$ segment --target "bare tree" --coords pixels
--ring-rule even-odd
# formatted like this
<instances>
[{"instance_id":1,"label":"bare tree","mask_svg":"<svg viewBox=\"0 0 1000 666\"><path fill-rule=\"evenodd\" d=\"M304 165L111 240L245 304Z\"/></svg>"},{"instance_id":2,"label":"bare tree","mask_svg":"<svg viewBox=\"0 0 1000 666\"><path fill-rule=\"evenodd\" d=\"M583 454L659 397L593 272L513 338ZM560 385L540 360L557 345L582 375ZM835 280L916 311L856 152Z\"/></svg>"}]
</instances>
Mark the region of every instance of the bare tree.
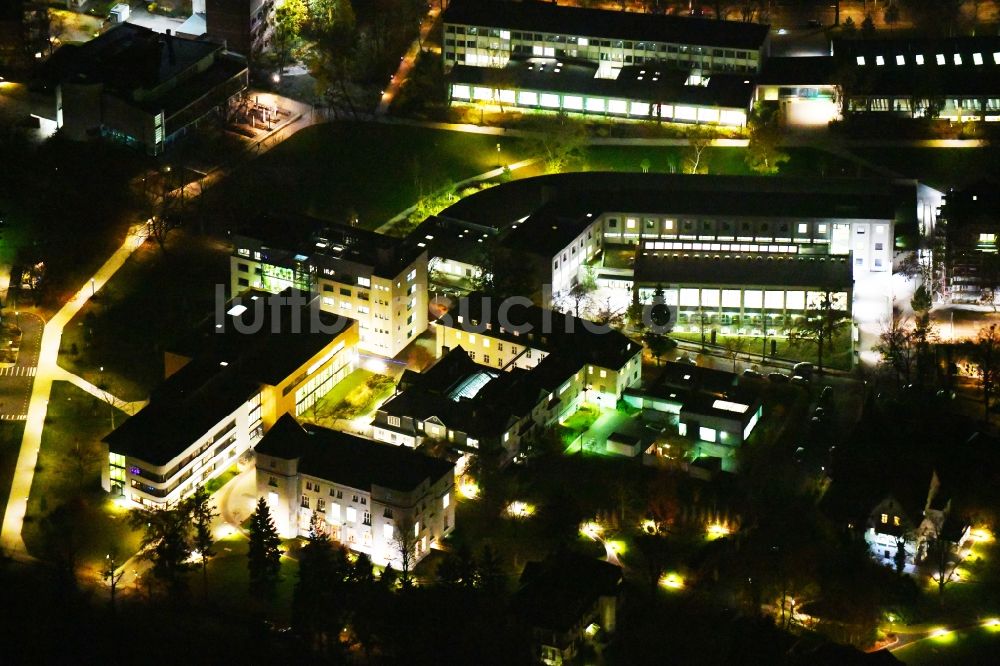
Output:
<instances>
[{"instance_id":1,"label":"bare tree","mask_svg":"<svg viewBox=\"0 0 1000 666\"><path fill-rule=\"evenodd\" d=\"M121 567L123 563L118 560L117 548L112 548L111 552L107 554L101 574L103 579L108 586L109 590L110 598L109 598L112 614L116 613L116 597L118 585L125 574L125 570Z\"/></svg>"},{"instance_id":2,"label":"bare tree","mask_svg":"<svg viewBox=\"0 0 1000 666\"><path fill-rule=\"evenodd\" d=\"M403 588L409 588L412 584L412 567L415 561L418 539L417 534L418 524L412 520L408 515L396 521L393 539L393 545L400 558L400 581Z\"/></svg>"},{"instance_id":3,"label":"bare tree","mask_svg":"<svg viewBox=\"0 0 1000 666\"><path fill-rule=\"evenodd\" d=\"M996 324L980 329L977 339L970 342L972 363L976 371L983 397L984 409L984 419L989 421L989 413L990 401L1000 378L1000 334Z\"/></svg>"},{"instance_id":4,"label":"bare tree","mask_svg":"<svg viewBox=\"0 0 1000 666\"><path fill-rule=\"evenodd\" d=\"M713 137L713 133L709 130L700 126L695 125L688 128L685 133L685 137L688 141L688 145L685 151L684 163L685 171L690 174L707 173L708 169L707 163L704 159L706 150L711 144Z\"/></svg>"}]
</instances>

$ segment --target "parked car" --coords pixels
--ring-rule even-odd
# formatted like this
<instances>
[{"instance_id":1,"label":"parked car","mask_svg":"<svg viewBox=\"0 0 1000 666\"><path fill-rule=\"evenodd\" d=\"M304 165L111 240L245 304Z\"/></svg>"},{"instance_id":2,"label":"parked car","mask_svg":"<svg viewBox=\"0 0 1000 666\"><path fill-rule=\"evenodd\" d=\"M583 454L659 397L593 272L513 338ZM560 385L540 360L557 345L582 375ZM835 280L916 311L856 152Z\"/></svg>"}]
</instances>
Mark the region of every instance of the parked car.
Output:
<instances>
[{"instance_id":1,"label":"parked car","mask_svg":"<svg viewBox=\"0 0 1000 666\"><path fill-rule=\"evenodd\" d=\"M820 401L825 403L830 401L832 399L833 391L833 387L829 385L824 386L820 394Z\"/></svg>"},{"instance_id":2,"label":"parked car","mask_svg":"<svg viewBox=\"0 0 1000 666\"><path fill-rule=\"evenodd\" d=\"M779 373L771 373L767 376L770 381L777 383L788 383L790 379L789 376Z\"/></svg>"},{"instance_id":3,"label":"parked car","mask_svg":"<svg viewBox=\"0 0 1000 666\"><path fill-rule=\"evenodd\" d=\"M798 375L806 379L811 379L814 369L813 364L808 362L801 362L795 364L793 367L793 374Z\"/></svg>"},{"instance_id":4,"label":"parked car","mask_svg":"<svg viewBox=\"0 0 1000 666\"><path fill-rule=\"evenodd\" d=\"M761 373L751 369L745 369L742 374L745 377L757 379L763 379L764 375Z\"/></svg>"},{"instance_id":5,"label":"parked car","mask_svg":"<svg viewBox=\"0 0 1000 666\"><path fill-rule=\"evenodd\" d=\"M806 26L809 28L818 28L822 27L821 21L817 19L811 19L807 21Z\"/></svg>"}]
</instances>

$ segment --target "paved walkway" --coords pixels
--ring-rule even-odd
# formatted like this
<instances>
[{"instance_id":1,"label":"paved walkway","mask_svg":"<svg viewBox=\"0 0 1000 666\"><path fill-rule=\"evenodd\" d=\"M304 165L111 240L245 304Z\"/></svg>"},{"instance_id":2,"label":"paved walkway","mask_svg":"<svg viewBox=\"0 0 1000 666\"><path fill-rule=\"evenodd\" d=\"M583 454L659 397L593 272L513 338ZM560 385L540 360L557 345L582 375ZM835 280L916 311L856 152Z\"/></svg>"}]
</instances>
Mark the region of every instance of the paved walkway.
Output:
<instances>
[{"instance_id":1,"label":"paved walkway","mask_svg":"<svg viewBox=\"0 0 1000 666\"><path fill-rule=\"evenodd\" d=\"M24 431L5 514L0 532L0 547L10 553L20 555L26 553L21 534L23 522L38 456L47 408L53 381L65 378L68 374L57 365L62 330L88 301L94 293L102 288L146 238L142 225L137 225L128 232L123 243L84 285L45 325L42 335L37 370L28 406Z\"/></svg>"},{"instance_id":2,"label":"paved walkway","mask_svg":"<svg viewBox=\"0 0 1000 666\"><path fill-rule=\"evenodd\" d=\"M392 101L398 93L402 84L407 78L415 65L417 58L421 51L421 47L429 35L440 13L440 7L432 7L422 20L419 30L419 38L413 41L410 47L401 59L400 64L396 72L391 78L382 95L375 111L376 115L382 116L386 114Z\"/></svg>"},{"instance_id":3,"label":"paved walkway","mask_svg":"<svg viewBox=\"0 0 1000 666\"><path fill-rule=\"evenodd\" d=\"M148 404L148 400L138 401L126 401L116 397L107 390L99 388L81 377L59 367L53 373L52 381L67 381L93 396L109 403L115 408L123 411L129 415L133 415Z\"/></svg>"}]
</instances>

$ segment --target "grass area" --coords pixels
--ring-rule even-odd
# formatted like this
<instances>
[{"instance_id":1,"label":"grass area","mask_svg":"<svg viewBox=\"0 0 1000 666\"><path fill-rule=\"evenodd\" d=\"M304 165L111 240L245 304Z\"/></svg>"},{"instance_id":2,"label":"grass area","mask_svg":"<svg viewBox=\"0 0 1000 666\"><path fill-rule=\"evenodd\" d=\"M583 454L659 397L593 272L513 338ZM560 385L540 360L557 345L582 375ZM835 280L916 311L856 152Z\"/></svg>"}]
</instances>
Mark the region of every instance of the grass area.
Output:
<instances>
[{"instance_id":1,"label":"grass area","mask_svg":"<svg viewBox=\"0 0 1000 666\"><path fill-rule=\"evenodd\" d=\"M776 357L789 360L818 363L816 343L792 341L787 338L768 337L766 353L771 357L771 341L776 340ZM824 348L824 367L843 370L851 370L852 349L847 327L841 327L834 339L834 347L832 351L828 348ZM759 360L765 342L759 337L717 335L716 346L728 349L739 349L740 360L748 356L751 360ZM680 340L692 342L701 342L701 332L671 332L670 336ZM706 347L710 347L710 329L706 328Z\"/></svg>"},{"instance_id":2,"label":"grass area","mask_svg":"<svg viewBox=\"0 0 1000 666\"><path fill-rule=\"evenodd\" d=\"M187 333L200 321L211 314L214 304L215 284L229 284L228 245L178 229L169 236L164 250L150 240L133 254L116 274L64 329L59 360L60 365L97 385L102 385L119 399L143 400L163 378L163 349L173 340Z\"/></svg>"},{"instance_id":3,"label":"grass area","mask_svg":"<svg viewBox=\"0 0 1000 666\"><path fill-rule=\"evenodd\" d=\"M587 147L585 169L592 171L604 170L617 171L640 171L644 161L648 160L650 172L683 173L690 149L682 146L602 146ZM803 176L847 176L864 175L865 171L854 162L814 148L790 148L785 151L791 159L780 167L780 175ZM735 175L753 175L745 163L746 148L736 147L707 147L702 159L710 174Z\"/></svg>"},{"instance_id":4,"label":"grass area","mask_svg":"<svg viewBox=\"0 0 1000 666\"><path fill-rule=\"evenodd\" d=\"M212 601L227 609L244 612L249 608L259 607L260 601L250 596L247 562L248 538L240 534L235 534L218 542L216 546L217 555L209 560L207 569L209 596ZM270 611L269 615L279 622L287 625L291 618L291 605L298 572L298 561L287 555L282 556L280 579L275 600L269 605ZM190 575L189 581L192 590L201 593L200 569ZM293 540L284 542L283 546L286 553L293 552L298 543Z\"/></svg>"},{"instance_id":5,"label":"grass area","mask_svg":"<svg viewBox=\"0 0 1000 666\"><path fill-rule=\"evenodd\" d=\"M126 512L110 501L100 488L101 470L107 459L101 454L100 439L112 429L112 406L66 382L54 382L27 509L22 535L28 550L34 555L46 560L74 557L78 564L95 567L113 546L123 560L137 550L139 535L128 526ZM115 421L119 424L124 415L118 411Z\"/></svg>"},{"instance_id":6,"label":"grass area","mask_svg":"<svg viewBox=\"0 0 1000 666\"><path fill-rule=\"evenodd\" d=\"M967 630L950 632L941 636L928 638L911 644L893 652L894 656L909 666L921 666L926 665L943 666L994 663L995 656L1000 649L1000 627L976 627ZM987 656L994 653L993 659Z\"/></svg>"},{"instance_id":7,"label":"grass area","mask_svg":"<svg viewBox=\"0 0 1000 666\"><path fill-rule=\"evenodd\" d=\"M21 440L24 428L24 422L0 421L0 515L4 515L20 447Z\"/></svg>"},{"instance_id":8,"label":"grass area","mask_svg":"<svg viewBox=\"0 0 1000 666\"><path fill-rule=\"evenodd\" d=\"M301 417L318 424L332 427L337 419L353 419L371 413L379 403L389 396L394 389L395 383L390 377L359 368L346 377L317 402L314 407L306 411Z\"/></svg>"},{"instance_id":9,"label":"grass area","mask_svg":"<svg viewBox=\"0 0 1000 666\"><path fill-rule=\"evenodd\" d=\"M208 493L213 494L222 489L225 485L239 474L239 470L235 464L219 476L210 480L205 484L205 488Z\"/></svg>"},{"instance_id":10,"label":"grass area","mask_svg":"<svg viewBox=\"0 0 1000 666\"><path fill-rule=\"evenodd\" d=\"M564 444L569 445L575 441L580 435L588 430L597 420L600 415L600 410L595 405L580 405L580 408L559 424L559 432Z\"/></svg>"},{"instance_id":11,"label":"grass area","mask_svg":"<svg viewBox=\"0 0 1000 666\"><path fill-rule=\"evenodd\" d=\"M415 127L357 122L336 122L305 128L254 162L251 168L241 169L209 193L208 206L222 215L231 228L237 228L243 220L263 211L297 212L332 221L346 221L356 217L361 228L376 228L426 195L437 190L449 181L456 182L494 168L498 165L497 137ZM533 150L527 141L500 138L502 163L515 162L530 156Z\"/></svg>"}]
</instances>

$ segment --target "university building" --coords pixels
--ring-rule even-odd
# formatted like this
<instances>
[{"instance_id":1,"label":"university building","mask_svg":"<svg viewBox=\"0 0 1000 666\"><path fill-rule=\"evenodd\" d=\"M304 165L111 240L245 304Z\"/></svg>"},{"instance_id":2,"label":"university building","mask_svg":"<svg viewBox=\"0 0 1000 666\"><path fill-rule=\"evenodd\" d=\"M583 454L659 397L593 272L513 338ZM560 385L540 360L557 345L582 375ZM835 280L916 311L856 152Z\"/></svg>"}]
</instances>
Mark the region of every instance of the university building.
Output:
<instances>
[{"instance_id":1,"label":"university building","mask_svg":"<svg viewBox=\"0 0 1000 666\"><path fill-rule=\"evenodd\" d=\"M123 23L81 45L65 44L46 62L40 75L31 86L40 93L44 103L37 105L36 115L69 138L80 141L98 137L110 138L155 156L163 153L172 143L209 116L221 114L247 89L248 69L244 58L226 51L223 45L208 41L188 39L167 33L162 35L138 25Z\"/></svg>"},{"instance_id":2,"label":"university building","mask_svg":"<svg viewBox=\"0 0 1000 666\"><path fill-rule=\"evenodd\" d=\"M234 252L231 258L231 288L234 295L251 288L276 293L290 287L317 293L323 311L357 320L359 326L359 350L391 358L427 329L427 244L412 235L406 239L398 239L346 225L335 225L306 218L291 220L268 218L260 222L261 236L233 235ZM297 243L294 228L303 229L303 240ZM274 235L274 245L267 239Z\"/></svg>"},{"instance_id":3,"label":"university building","mask_svg":"<svg viewBox=\"0 0 1000 666\"><path fill-rule=\"evenodd\" d=\"M945 194L944 203L939 212L935 230L942 256L938 262L944 271L941 280L945 299L955 303L992 304L997 302L996 294L1000 286L1000 256L998 252L1000 233L1000 200L995 183L985 180L960 190L950 190Z\"/></svg>"},{"instance_id":4,"label":"university building","mask_svg":"<svg viewBox=\"0 0 1000 666\"><path fill-rule=\"evenodd\" d=\"M600 286L629 292L637 285L644 303L660 293L682 327L701 325L703 316L729 332L760 333L766 325L769 334L787 329L793 319L826 298L836 307L850 313L854 280L874 274L891 274L896 225L912 223L916 213L916 192L914 182L831 178L820 182L791 178L649 174L571 173L526 179L489 188L464 199L439 214L429 249L436 266L466 266L484 237L522 256L541 284L552 285L543 302L566 302L567 294L589 272Z\"/></svg>"},{"instance_id":5,"label":"university building","mask_svg":"<svg viewBox=\"0 0 1000 666\"><path fill-rule=\"evenodd\" d=\"M238 462L283 414L300 414L351 372L357 365L358 325L352 320L324 312L304 294L286 290L282 299L260 292L235 300L165 357L166 380L152 393L149 404L104 438L108 459L102 475L103 488L142 506L161 508L171 506Z\"/></svg>"},{"instance_id":6,"label":"university building","mask_svg":"<svg viewBox=\"0 0 1000 666\"><path fill-rule=\"evenodd\" d=\"M758 72L768 50L768 25L559 6L555 3L464 0L453 0L443 15L444 35L443 60L449 83L449 99L458 103L475 103L626 118L705 123L743 126L753 93L752 76Z\"/></svg>"},{"instance_id":7,"label":"university building","mask_svg":"<svg viewBox=\"0 0 1000 666\"><path fill-rule=\"evenodd\" d=\"M411 567L429 553L432 546L452 532L455 526L454 464L401 447L391 446L344 433L319 427L304 427L286 413L255 446L257 495L266 498L279 533L285 538L308 535L313 516L319 515L331 538L358 552L367 553L377 565L390 563L398 569L401 565L401 549L409 549Z\"/></svg>"}]
</instances>

